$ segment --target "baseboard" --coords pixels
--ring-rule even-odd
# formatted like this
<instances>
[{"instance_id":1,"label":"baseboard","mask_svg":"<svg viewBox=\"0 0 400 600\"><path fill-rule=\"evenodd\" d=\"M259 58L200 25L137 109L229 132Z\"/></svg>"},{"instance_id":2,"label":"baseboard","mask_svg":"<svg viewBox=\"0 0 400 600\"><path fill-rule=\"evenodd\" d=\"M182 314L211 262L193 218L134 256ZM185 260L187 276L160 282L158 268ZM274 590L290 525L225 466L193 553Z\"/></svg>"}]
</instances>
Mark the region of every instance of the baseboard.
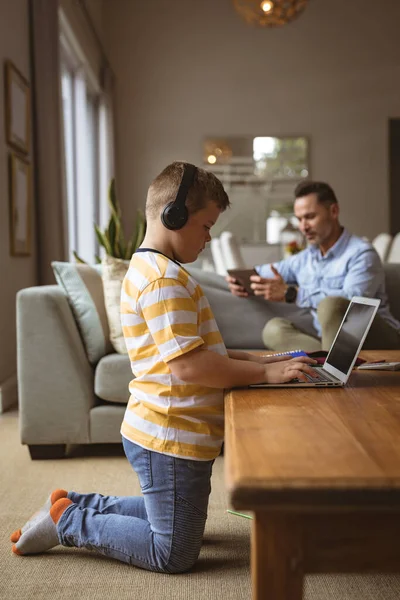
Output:
<instances>
[{"instance_id":1,"label":"baseboard","mask_svg":"<svg viewBox=\"0 0 400 600\"><path fill-rule=\"evenodd\" d=\"M18 397L17 378L16 374L15 374L0 384L0 414L3 413L13 407L16 407L18 404Z\"/></svg>"}]
</instances>

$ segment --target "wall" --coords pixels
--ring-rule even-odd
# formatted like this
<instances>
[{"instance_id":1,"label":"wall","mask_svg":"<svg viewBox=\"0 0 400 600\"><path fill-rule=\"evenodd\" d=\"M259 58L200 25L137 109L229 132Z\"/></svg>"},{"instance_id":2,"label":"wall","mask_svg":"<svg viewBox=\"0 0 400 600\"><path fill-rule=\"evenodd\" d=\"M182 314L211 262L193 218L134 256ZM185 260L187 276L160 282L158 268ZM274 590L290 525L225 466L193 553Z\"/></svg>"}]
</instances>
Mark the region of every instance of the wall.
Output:
<instances>
[{"instance_id":1,"label":"wall","mask_svg":"<svg viewBox=\"0 0 400 600\"><path fill-rule=\"evenodd\" d=\"M104 27L103 14L103 4L104 0L85 0L85 4L88 12L90 16L93 26L100 41L104 40L103 39L103 31Z\"/></svg>"},{"instance_id":2,"label":"wall","mask_svg":"<svg viewBox=\"0 0 400 600\"><path fill-rule=\"evenodd\" d=\"M32 238L33 243L32 255L28 257L11 257L9 250L10 243L9 232L8 156L9 150L6 141L4 123L4 79L3 64L6 59L11 60L27 79L31 82L29 50L28 0L0 0L0 60L1 64L0 77L0 230L0 273L1 281L0 308L0 412L2 403L6 405L15 397L16 348L15 323L15 298L17 290L36 284L36 259L34 245L35 234L33 227Z\"/></svg>"},{"instance_id":3,"label":"wall","mask_svg":"<svg viewBox=\"0 0 400 600\"><path fill-rule=\"evenodd\" d=\"M254 29L244 23L233 10L231 0L186 0L139 2L128 0L115 0L104 3L105 44L117 79L117 173L119 193L126 221L134 216L136 206L144 204L147 187L154 176L170 161L178 159L200 162L203 137L241 134L276 135L306 134L311 140L311 176L330 182L341 201L342 219L354 232L371 237L388 228L388 118L400 116L400 47L398 43L398 25L400 21L400 2L396 0L320 0L311 2L298 20L280 29Z\"/></svg>"}]
</instances>

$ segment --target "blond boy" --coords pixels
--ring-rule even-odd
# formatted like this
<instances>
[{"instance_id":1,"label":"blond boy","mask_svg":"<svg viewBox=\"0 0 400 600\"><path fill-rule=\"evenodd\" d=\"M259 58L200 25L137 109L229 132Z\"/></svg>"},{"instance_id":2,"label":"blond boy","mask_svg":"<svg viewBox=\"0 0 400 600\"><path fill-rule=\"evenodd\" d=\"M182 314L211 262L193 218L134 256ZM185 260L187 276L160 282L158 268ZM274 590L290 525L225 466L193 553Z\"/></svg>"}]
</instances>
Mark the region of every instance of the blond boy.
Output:
<instances>
[{"instance_id":1,"label":"blond boy","mask_svg":"<svg viewBox=\"0 0 400 600\"><path fill-rule=\"evenodd\" d=\"M227 351L207 300L200 287L181 264L193 262L211 239L210 230L230 203L220 181L212 174L187 163L175 162L165 168L150 186L146 203L147 231L142 245L132 257L121 294L121 320L134 378L130 384L130 398L121 428L123 443L127 458L138 475L143 496L115 497L55 490L39 513L12 535L15 554L30 554L44 551L58 544L87 548L116 559L145 569L167 573L181 573L191 568L199 555L206 521L213 461L220 453L223 437L223 389L267 381L282 382L297 378L304 381L306 372L312 375L311 360L303 357L291 360L257 356L240 351Z\"/></svg>"}]
</instances>

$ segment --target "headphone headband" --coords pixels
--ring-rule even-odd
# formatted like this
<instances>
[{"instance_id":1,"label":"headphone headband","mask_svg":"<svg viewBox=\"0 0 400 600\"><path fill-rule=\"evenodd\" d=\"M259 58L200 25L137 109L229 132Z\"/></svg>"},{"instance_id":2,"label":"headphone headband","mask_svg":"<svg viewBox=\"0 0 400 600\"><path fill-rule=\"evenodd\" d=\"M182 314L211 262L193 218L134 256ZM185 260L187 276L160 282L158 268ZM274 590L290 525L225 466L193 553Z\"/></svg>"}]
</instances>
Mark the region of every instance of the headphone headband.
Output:
<instances>
[{"instance_id":1,"label":"headphone headband","mask_svg":"<svg viewBox=\"0 0 400 600\"><path fill-rule=\"evenodd\" d=\"M161 219L163 224L167 229L174 230L181 229L186 223L188 219L188 211L185 203L190 188L193 184L195 175L197 171L197 167L189 163L185 163L182 178L175 200L167 204L161 214Z\"/></svg>"},{"instance_id":2,"label":"headphone headband","mask_svg":"<svg viewBox=\"0 0 400 600\"><path fill-rule=\"evenodd\" d=\"M182 178L177 194L174 204L179 206L184 205L190 188L193 184L194 179L197 169L195 165L189 163L185 163L184 170Z\"/></svg>"}]
</instances>

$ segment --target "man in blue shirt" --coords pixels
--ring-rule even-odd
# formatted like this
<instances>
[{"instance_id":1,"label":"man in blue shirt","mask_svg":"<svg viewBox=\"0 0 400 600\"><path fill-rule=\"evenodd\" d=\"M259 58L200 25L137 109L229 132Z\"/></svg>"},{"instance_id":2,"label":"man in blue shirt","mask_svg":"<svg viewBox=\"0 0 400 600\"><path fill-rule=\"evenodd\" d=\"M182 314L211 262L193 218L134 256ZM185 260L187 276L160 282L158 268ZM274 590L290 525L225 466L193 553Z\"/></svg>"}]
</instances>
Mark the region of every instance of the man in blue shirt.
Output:
<instances>
[{"instance_id":1,"label":"man in blue shirt","mask_svg":"<svg viewBox=\"0 0 400 600\"><path fill-rule=\"evenodd\" d=\"M313 317L314 335L299 330L289 320L280 317L270 318L263 331L263 341L268 348L275 350L287 350L299 348L309 351L328 350L335 336L352 295L382 299L380 306L364 347L392 349L400 348L400 323L391 315L386 295L384 270L378 254L370 243L348 232L339 222L339 205L333 189L324 182L302 181L295 190L294 213L298 220L300 229L307 239L308 247L301 252L273 265L260 265L256 267L258 275L251 278L254 293L268 301L294 303L299 307L309 309ZM248 293L231 277L226 277L231 291L234 295L246 297Z\"/></svg>"}]
</instances>

